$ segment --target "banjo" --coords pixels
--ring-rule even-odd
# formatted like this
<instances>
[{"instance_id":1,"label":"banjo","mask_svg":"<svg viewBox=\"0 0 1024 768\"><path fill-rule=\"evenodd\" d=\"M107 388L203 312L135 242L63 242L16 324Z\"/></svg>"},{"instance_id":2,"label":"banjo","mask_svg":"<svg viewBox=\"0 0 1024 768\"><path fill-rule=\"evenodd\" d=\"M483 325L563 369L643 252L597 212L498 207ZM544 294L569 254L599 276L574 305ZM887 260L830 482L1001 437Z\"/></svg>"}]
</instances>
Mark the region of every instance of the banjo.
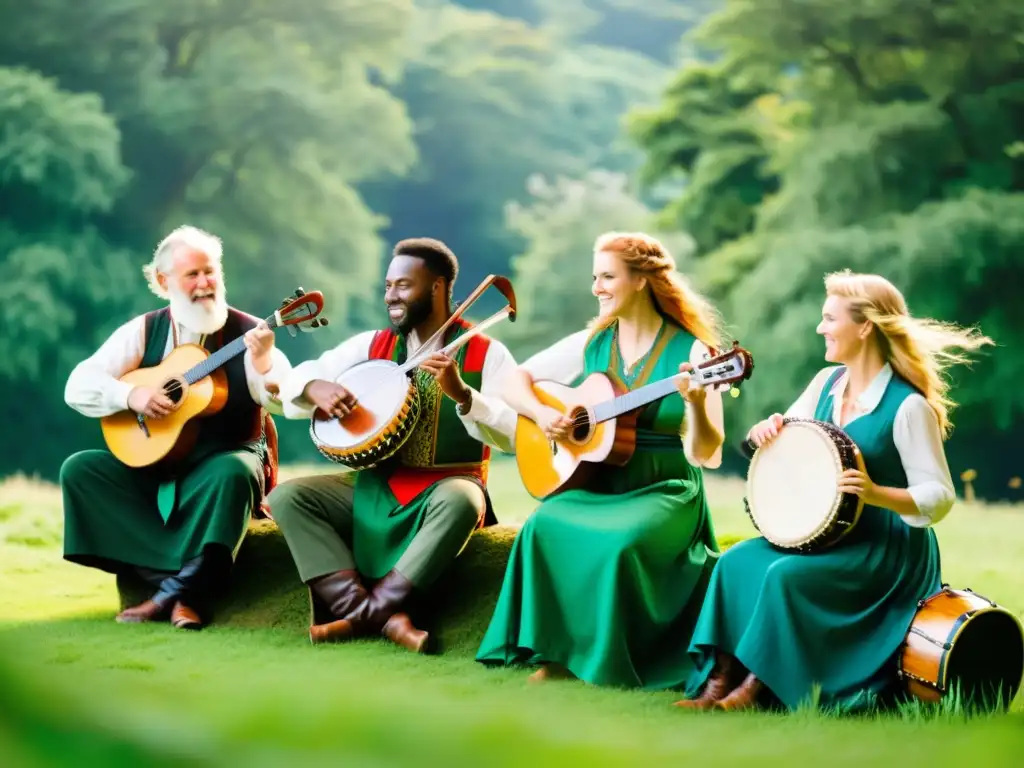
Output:
<instances>
[{"instance_id":1,"label":"banjo","mask_svg":"<svg viewBox=\"0 0 1024 768\"><path fill-rule=\"evenodd\" d=\"M505 307L471 328L439 351L447 356L451 354L488 328L506 318L513 323L516 317L516 299L511 282L503 276L490 275L460 304L448 319L405 363L399 364L390 360L374 359L352 366L334 381L354 394L357 403L355 408L342 419L327 416L317 409L311 418L309 432L312 442L320 454L329 460L355 470L369 469L394 456L408 440L420 417L421 405L419 389L409 374L423 361L435 353L431 347L464 312L492 285L505 297L507 303Z\"/></svg>"}]
</instances>

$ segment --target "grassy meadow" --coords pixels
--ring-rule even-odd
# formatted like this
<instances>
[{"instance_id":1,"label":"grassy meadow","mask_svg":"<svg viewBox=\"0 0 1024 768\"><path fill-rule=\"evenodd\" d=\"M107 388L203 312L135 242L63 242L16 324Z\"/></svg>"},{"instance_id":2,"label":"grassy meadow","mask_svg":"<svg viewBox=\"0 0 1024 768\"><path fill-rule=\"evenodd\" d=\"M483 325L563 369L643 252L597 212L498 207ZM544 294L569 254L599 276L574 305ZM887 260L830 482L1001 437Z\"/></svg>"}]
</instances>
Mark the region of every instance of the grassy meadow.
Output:
<instances>
[{"instance_id":1,"label":"grassy meadow","mask_svg":"<svg viewBox=\"0 0 1024 768\"><path fill-rule=\"evenodd\" d=\"M0 749L5 765L110 764L115 760L141 765L278 765L293 757L308 765L482 764L491 765L575 764L593 766L682 764L684 760L783 765L804 758L845 767L885 758L895 764L963 765L973 758L988 766L1018 765L1024 750L1024 696L1019 693L1009 713L967 718L950 707L937 713L915 706L891 716L838 719L808 711L791 714L694 714L670 707L678 695L597 689L578 682L527 684L527 670L486 670L471 659L476 635L469 635L441 656L417 657L379 641L364 641L346 646L312 647L297 622L223 621L197 633L183 633L166 626L122 626L112 622L119 603L113 577L61 561L61 499L55 486L13 477L0 484L0 691ZM943 553L944 579L956 588L968 587L1024 615L1024 508L961 503L937 529ZM754 534L742 510L740 481L708 477L716 533L725 543ZM501 523L522 521L536 505L520 485L513 462L496 461L491 485ZM250 591L260 578L287 581L298 577L279 561L275 570L254 562L245 573ZM288 467L284 477L332 468Z\"/></svg>"}]
</instances>

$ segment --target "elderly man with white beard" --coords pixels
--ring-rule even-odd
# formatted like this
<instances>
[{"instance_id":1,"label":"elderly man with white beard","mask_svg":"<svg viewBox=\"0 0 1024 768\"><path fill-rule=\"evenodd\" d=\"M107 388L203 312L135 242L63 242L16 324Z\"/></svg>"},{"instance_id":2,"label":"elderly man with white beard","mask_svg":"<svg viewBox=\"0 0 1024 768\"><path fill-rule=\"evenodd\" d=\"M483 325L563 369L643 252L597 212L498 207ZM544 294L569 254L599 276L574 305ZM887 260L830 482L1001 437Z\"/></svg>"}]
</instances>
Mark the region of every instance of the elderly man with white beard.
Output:
<instances>
[{"instance_id":1,"label":"elderly man with white beard","mask_svg":"<svg viewBox=\"0 0 1024 768\"><path fill-rule=\"evenodd\" d=\"M99 418L128 409L154 420L167 415L174 405L161 391L118 381L128 371L157 365L179 344L196 343L213 352L244 334L247 351L225 364L229 395L223 410L200 421L199 436L189 456L172 471L155 467L132 468L120 462L111 452L102 449L77 452L65 460L60 473L65 519L64 556L68 561L118 574L134 571L156 590L151 598L118 614L118 622L134 623L169 619L176 628L199 629L209 620L210 600L224 588L254 509L262 497L267 446L263 428L264 409L281 415L281 405L266 388L290 370L289 360L274 345L274 333L261 321L227 305L222 268L222 248L220 239L195 227L182 226L170 233L157 247L152 261L142 269L152 291L169 304L120 325L95 353L74 368L66 384L65 402L86 417Z\"/></svg>"}]
</instances>

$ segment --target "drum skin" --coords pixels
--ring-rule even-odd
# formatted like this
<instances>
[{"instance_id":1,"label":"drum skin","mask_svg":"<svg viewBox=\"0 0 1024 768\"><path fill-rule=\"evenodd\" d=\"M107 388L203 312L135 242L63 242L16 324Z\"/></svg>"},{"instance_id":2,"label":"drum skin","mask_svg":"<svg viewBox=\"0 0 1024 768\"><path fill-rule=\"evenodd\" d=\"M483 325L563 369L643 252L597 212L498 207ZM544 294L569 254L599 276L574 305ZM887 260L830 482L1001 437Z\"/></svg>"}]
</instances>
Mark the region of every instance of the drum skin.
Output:
<instances>
[{"instance_id":1,"label":"drum skin","mask_svg":"<svg viewBox=\"0 0 1024 768\"><path fill-rule=\"evenodd\" d=\"M858 522L863 506L862 500L854 494L838 492L837 486L843 471L864 466L860 452L846 433L829 423L809 419L785 418L783 428L773 440L757 449L748 468L745 508L752 523L765 539L778 548L795 552L816 552L832 546L848 534Z\"/></svg>"},{"instance_id":2,"label":"drum skin","mask_svg":"<svg viewBox=\"0 0 1024 768\"><path fill-rule=\"evenodd\" d=\"M354 394L357 402L356 408L342 419L335 418L323 419L314 414L310 424L310 436L318 451L329 460L357 469L369 468L387 459L400 449L411 433L419 416L419 393L411 378L399 370L399 365L389 360L371 360L352 367L336 379L336 383L344 387Z\"/></svg>"},{"instance_id":3,"label":"drum skin","mask_svg":"<svg viewBox=\"0 0 1024 768\"><path fill-rule=\"evenodd\" d=\"M951 688L960 687L959 693L965 700L990 707L997 695L1005 709L1019 690L1024 670L1024 631L1018 618L994 602L968 589L955 591L943 583L941 591L920 602L900 652L898 675L911 695L926 702L938 702L951 692Z\"/></svg>"}]
</instances>

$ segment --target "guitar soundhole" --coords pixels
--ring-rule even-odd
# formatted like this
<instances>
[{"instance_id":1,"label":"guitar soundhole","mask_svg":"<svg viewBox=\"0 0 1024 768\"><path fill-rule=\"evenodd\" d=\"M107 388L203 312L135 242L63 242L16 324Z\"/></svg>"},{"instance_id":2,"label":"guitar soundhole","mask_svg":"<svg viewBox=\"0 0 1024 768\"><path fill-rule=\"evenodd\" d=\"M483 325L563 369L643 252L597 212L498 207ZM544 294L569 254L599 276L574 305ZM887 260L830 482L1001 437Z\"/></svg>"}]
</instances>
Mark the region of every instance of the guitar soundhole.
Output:
<instances>
[{"instance_id":1,"label":"guitar soundhole","mask_svg":"<svg viewBox=\"0 0 1024 768\"><path fill-rule=\"evenodd\" d=\"M569 411L569 415L573 422L572 428L570 432L570 438L575 442L585 442L590 436L592 429L588 412L584 407L576 407Z\"/></svg>"},{"instance_id":2,"label":"guitar soundhole","mask_svg":"<svg viewBox=\"0 0 1024 768\"><path fill-rule=\"evenodd\" d=\"M176 378L167 380L163 383L162 388L165 395L176 405L179 405L184 396L185 390L184 382Z\"/></svg>"}]
</instances>

